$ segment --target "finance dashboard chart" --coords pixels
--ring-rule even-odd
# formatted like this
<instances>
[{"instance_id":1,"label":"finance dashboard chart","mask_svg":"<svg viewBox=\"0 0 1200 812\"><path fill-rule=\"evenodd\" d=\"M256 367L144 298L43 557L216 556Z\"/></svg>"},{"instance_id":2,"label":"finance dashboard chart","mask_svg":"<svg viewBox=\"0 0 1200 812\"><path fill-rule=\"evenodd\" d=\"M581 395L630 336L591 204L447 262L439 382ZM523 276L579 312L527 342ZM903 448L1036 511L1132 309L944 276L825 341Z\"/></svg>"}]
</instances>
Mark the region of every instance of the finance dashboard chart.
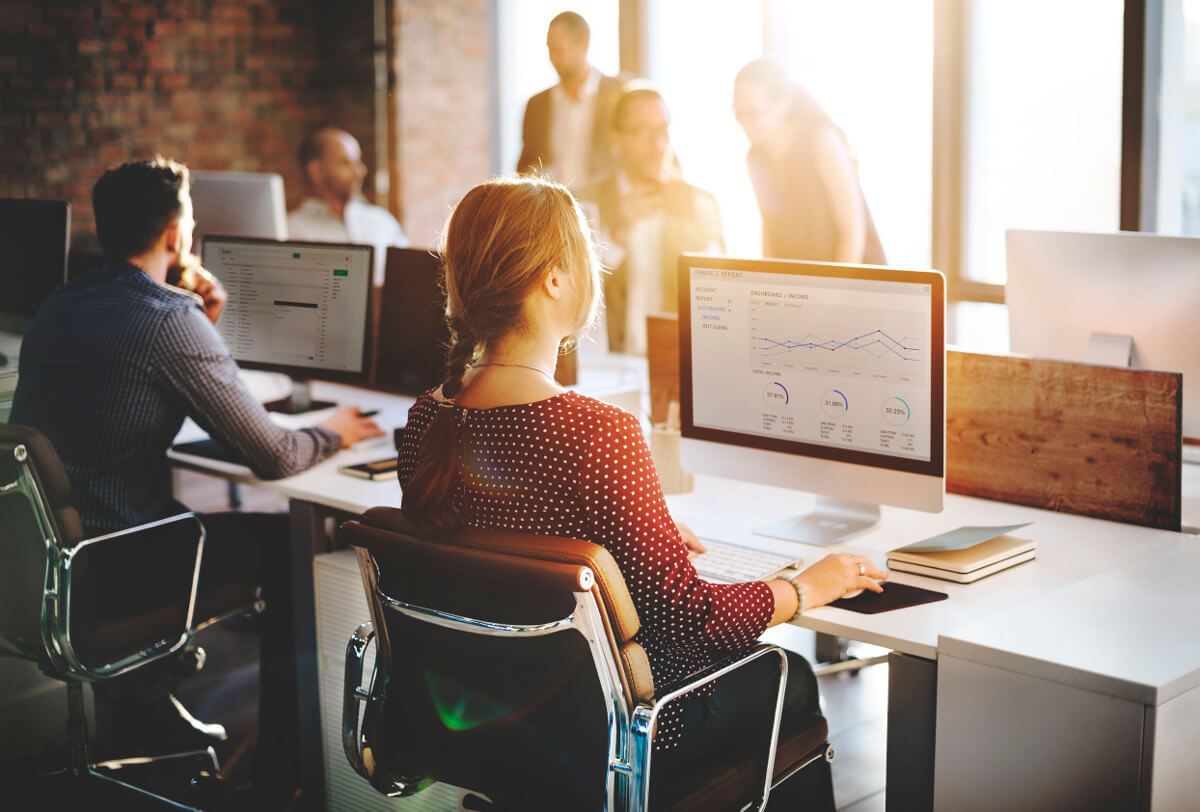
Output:
<instances>
[{"instance_id":1,"label":"finance dashboard chart","mask_svg":"<svg viewBox=\"0 0 1200 812\"><path fill-rule=\"evenodd\" d=\"M236 360L265 364L350 372L362 371L364 360L364 332L367 321L367 287L370 283L370 249L347 246L324 247L302 244L226 241L211 237L205 248L205 265L227 289L228 301L217 327Z\"/></svg>"},{"instance_id":2,"label":"finance dashboard chart","mask_svg":"<svg viewBox=\"0 0 1200 812\"><path fill-rule=\"evenodd\" d=\"M716 269L693 268L690 275L694 424L698 426L929 461L930 457L931 293L927 284Z\"/></svg>"}]
</instances>

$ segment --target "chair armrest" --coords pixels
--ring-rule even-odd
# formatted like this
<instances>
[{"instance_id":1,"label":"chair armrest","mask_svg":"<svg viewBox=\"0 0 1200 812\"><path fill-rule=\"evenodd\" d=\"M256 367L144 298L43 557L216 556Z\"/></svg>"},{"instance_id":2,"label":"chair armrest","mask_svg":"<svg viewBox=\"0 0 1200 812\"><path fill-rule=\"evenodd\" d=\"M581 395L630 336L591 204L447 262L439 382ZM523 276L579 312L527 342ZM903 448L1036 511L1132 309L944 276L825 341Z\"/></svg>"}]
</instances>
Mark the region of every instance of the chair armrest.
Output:
<instances>
[{"instance_id":1,"label":"chair armrest","mask_svg":"<svg viewBox=\"0 0 1200 812\"><path fill-rule=\"evenodd\" d=\"M780 667L773 722L770 732L770 740L766 743L768 756L765 765L763 800L768 795L773 774L776 745L779 731L788 667L786 655L781 648L773 644L759 643L747 652L731 656L687 676L684 681L664 688L652 701L638 703L633 710L631 722L632 744L631 753L632 785L635 793L641 796L635 808L648 808L654 736L658 714L664 706L764 657L775 656L779 657Z\"/></svg>"},{"instance_id":2,"label":"chair armrest","mask_svg":"<svg viewBox=\"0 0 1200 812\"><path fill-rule=\"evenodd\" d=\"M747 651L727 657L697 671L690 673L676 684L663 688L648 705L660 706L690 693L706 685L763 657L774 653L781 659L780 686L786 682L787 662L786 655L778 645L764 643L759 643Z\"/></svg>"},{"instance_id":3,"label":"chair armrest","mask_svg":"<svg viewBox=\"0 0 1200 812\"><path fill-rule=\"evenodd\" d=\"M359 726L360 703L371 700L371 691L362 687L362 675L366 650L375 636L373 623L367 622L360 625L351 636L346 648L343 690L343 719L342 730L343 748L348 761L357 773L369 781L374 771L374 764L369 755L364 756Z\"/></svg>"},{"instance_id":4,"label":"chair armrest","mask_svg":"<svg viewBox=\"0 0 1200 812\"><path fill-rule=\"evenodd\" d=\"M84 540L67 549L52 548L53 566L48 567L43 604L43 635L51 662L75 680L90 681L117 676L180 649L189 639L205 536L204 526L192 512ZM141 599L130 618L93 617L95 606L106 607L110 599L129 605L131 595ZM88 637L86 624L81 641L79 623L89 623L107 635L99 663L87 662L86 650L99 644ZM139 611L153 614L141 629L136 629ZM122 632L128 632L129 647L121 651ZM145 572L154 572L154 579L146 579Z\"/></svg>"}]
</instances>

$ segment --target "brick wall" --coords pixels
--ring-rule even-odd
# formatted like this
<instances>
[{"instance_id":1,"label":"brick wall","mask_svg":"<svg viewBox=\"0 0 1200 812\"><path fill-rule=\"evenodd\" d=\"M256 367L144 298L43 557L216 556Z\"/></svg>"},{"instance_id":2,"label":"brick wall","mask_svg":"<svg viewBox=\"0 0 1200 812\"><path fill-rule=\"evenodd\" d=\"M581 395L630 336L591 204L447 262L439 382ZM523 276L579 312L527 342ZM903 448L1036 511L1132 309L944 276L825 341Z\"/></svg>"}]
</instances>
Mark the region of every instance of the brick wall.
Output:
<instances>
[{"instance_id":1,"label":"brick wall","mask_svg":"<svg viewBox=\"0 0 1200 812\"><path fill-rule=\"evenodd\" d=\"M158 153L184 161L194 169L272 171L283 175L290 209L303 196L303 181L295 156L302 134L320 123L335 122L359 138L369 170L367 196L376 167L390 171L391 198L378 200L396 213L416 246L434 245L450 205L472 185L491 174L492 115L489 104L489 0L389 0L390 159L374 142L374 0L0 0L0 197L37 197L71 200L75 237L86 240L94 230L89 191L105 168Z\"/></svg>"},{"instance_id":2,"label":"brick wall","mask_svg":"<svg viewBox=\"0 0 1200 812\"><path fill-rule=\"evenodd\" d=\"M402 214L402 222L414 246L434 247L451 205L475 184L488 178L493 170L491 152L494 124L490 104L490 69L488 0L396 0L392 15L392 111L396 140L392 167L393 203Z\"/></svg>"},{"instance_id":3,"label":"brick wall","mask_svg":"<svg viewBox=\"0 0 1200 812\"><path fill-rule=\"evenodd\" d=\"M3 0L0 12L0 197L41 197L71 200L75 235L88 235L94 230L89 190L104 169L124 161L162 154L182 160L195 169L274 171L283 175L290 206L303 195L302 179L295 157L300 138L310 128L325 121L336 122L359 137L368 165L374 169L372 36L373 0L162 0L150 2L131 0Z\"/></svg>"}]
</instances>

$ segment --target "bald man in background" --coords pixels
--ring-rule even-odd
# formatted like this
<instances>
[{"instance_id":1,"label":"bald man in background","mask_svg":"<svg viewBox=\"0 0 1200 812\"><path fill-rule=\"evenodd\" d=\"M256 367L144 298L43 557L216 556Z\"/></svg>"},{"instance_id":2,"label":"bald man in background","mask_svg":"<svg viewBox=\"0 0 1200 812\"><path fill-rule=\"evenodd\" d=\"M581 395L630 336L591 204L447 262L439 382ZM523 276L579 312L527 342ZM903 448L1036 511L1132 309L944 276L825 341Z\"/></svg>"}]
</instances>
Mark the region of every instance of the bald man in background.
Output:
<instances>
[{"instance_id":1,"label":"bald man in background","mask_svg":"<svg viewBox=\"0 0 1200 812\"><path fill-rule=\"evenodd\" d=\"M409 241L395 218L385 208L368 203L362 197L362 184L367 172L357 140L346 131L331 127L324 127L313 132L303 140L299 155L300 165L305 177L307 196L298 208L288 215L288 231L290 239L320 242L370 244L375 248L374 284L383 285L387 246L408 247Z\"/></svg>"}]
</instances>

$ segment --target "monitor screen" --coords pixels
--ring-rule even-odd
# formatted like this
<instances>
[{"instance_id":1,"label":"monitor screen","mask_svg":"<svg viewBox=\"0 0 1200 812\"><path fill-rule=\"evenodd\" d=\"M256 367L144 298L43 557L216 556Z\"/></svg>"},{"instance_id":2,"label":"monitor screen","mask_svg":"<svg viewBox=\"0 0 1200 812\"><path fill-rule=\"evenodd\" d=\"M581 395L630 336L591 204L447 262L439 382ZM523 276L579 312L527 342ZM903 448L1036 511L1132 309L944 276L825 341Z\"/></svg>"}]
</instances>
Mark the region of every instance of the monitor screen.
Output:
<instances>
[{"instance_id":1,"label":"monitor screen","mask_svg":"<svg viewBox=\"0 0 1200 812\"><path fill-rule=\"evenodd\" d=\"M943 474L944 408L943 280L939 273L775 260L765 261L686 256L681 259L680 317L682 430L684 437L936 476Z\"/></svg>"},{"instance_id":2,"label":"monitor screen","mask_svg":"<svg viewBox=\"0 0 1200 812\"><path fill-rule=\"evenodd\" d=\"M28 322L55 287L65 281L70 235L70 204L64 201L21 199L0 199L0 314Z\"/></svg>"},{"instance_id":3,"label":"monitor screen","mask_svg":"<svg viewBox=\"0 0 1200 812\"><path fill-rule=\"evenodd\" d=\"M372 251L371 246L288 242L209 236L204 247L204 266L225 286L229 298L217 326L233 356L241 366L303 374L318 378L366 383L370 373L370 334Z\"/></svg>"}]
</instances>

